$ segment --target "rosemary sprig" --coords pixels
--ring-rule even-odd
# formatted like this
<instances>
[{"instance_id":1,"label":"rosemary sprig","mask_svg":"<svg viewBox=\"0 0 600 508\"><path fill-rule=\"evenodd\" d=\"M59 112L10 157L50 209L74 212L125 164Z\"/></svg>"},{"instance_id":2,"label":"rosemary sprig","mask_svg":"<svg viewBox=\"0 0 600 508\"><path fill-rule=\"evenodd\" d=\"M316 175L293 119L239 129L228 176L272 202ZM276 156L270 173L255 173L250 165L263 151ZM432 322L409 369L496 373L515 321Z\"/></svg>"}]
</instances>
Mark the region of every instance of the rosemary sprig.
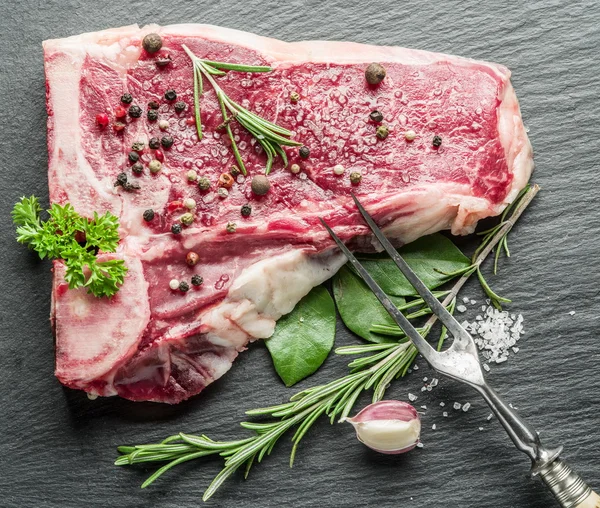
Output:
<instances>
[{"instance_id":1,"label":"rosemary sprig","mask_svg":"<svg viewBox=\"0 0 600 508\"><path fill-rule=\"evenodd\" d=\"M156 462L167 462L142 484L143 489L171 468L181 463L217 453L224 458L224 467L214 479L203 495L203 501L208 500L225 481L244 465L246 478L254 462L259 462L272 451L281 436L293 427L297 428L292 438L293 446L290 458L290 467L292 466L299 443L319 417L326 414L332 423L337 419L342 420L350 414L359 396L366 390L372 390L374 402L382 399L391 382L405 375L418 354L417 349L405 338L396 343L352 345L338 348L335 353L342 355L368 355L349 362L350 373L327 384L308 388L293 395L288 402L279 405L247 411L248 416L270 417L274 420L263 422L242 422L241 426L256 433L252 437L235 441L214 441L204 435L196 436L181 433L156 444L118 447L118 451L122 454L114 463L120 466ZM505 219L486 244L473 259L473 268L462 275L448 292L444 292L443 304L453 312L458 293L473 273L478 272L482 263L496 246L503 244L509 231L539 190L535 185L524 192L509 219ZM433 314L419 331L423 337L427 337L438 318ZM447 331L442 327L437 350L441 349ZM420 304L411 302L402 307L406 310Z\"/></svg>"},{"instance_id":2,"label":"rosemary sprig","mask_svg":"<svg viewBox=\"0 0 600 508\"><path fill-rule=\"evenodd\" d=\"M226 71L249 72L271 72L271 67L227 63L200 59L191 52L187 46L183 44L183 48L192 61L194 76L194 111L199 141L203 137L201 121L200 99L203 93L203 76L210 82L217 96L223 120L220 127L225 129L230 140L232 150L238 166L244 175L248 174L230 126L231 121L235 119L243 127L257 140L267 155L265 174L270 173L275 157L280 156L286 167L288 162L283 146L302 146L299 142L290 139L292 132L253 113L229 98L215 80L213 76L224 76Z\"/></svg>"}]
</instances>

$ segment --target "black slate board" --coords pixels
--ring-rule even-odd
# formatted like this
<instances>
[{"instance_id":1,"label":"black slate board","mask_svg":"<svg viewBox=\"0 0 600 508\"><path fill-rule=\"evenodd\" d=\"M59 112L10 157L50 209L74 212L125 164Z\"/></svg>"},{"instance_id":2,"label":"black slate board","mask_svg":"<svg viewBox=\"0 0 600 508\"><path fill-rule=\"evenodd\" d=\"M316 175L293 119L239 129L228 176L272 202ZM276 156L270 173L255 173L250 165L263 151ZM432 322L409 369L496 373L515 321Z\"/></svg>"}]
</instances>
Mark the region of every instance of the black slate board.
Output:
<instances>
[{"instance_id":1,"label":"black slate board","mask_svg":"<svg viewBox=\"0 0 600 508\"><path fill-rule=\"evenodd\" d=\"M600 431L598 313L600 296L597 253L600 233L598 64L600 4L594 1L566 2L555 0L509 2L486 0L419 2L377 1L284 2L249 0L242 2L136 1L28 0L4 4L0 18L1 63L0 82L0 196L1 265L0 378L0 503L1 507L188 507L201 505L200 495L220 466L216 459L180 467L145 492L138 489L147 472L112 467L117 444L155 441L178 431L200 431L223 438L238 436L244 409L275 403L290 395L275 376L265 348L258 343L240 357L229 374L193 400L175 407L133 403L116 399L89 401L83 393L63 389L53 377L53 343L48 322L50 282L49 266L16 244L8 216L13 203L24 193L47 197L43 60L40 41L127 24L201 22L248 30L285 40L334 39L407 46L494 61L512 68L514 83L535 150L537 167L534 179L544 189L511 235L513 258L501 263L501 275L492 279L496 290L513 298L512 311L524 313L527 332L518 355L492 371L488 379L537 426L548 443L565 445L565 456L590 483L600 488ZM429 406L423 417L425 448L403 456L377 456L357 443L349 426L317 424L300 449L294 469L287 468L289 443L279 446L272 457L254 469L249 480L231 479L210 503L214 506L278 506L545 507L553 503L540 484L527 479L527 460L514 449L496 421L487 422L488 408L469 390L443 379L439 387L416 402ZM421 360L419 371L394 385L388 396L406 399L407 392L421 393L422 377L432 375ZM343 359L331 357L320 372L303 385L323 382L345 373ZM456 413L449 407L455 400L474 404L469 413ZM356 341L339 325L338 345ZM481 289L473 282L465 293L481 301ZM439 402L445 401L451 416L443 419Z\"/></svg>"}]
</instances>

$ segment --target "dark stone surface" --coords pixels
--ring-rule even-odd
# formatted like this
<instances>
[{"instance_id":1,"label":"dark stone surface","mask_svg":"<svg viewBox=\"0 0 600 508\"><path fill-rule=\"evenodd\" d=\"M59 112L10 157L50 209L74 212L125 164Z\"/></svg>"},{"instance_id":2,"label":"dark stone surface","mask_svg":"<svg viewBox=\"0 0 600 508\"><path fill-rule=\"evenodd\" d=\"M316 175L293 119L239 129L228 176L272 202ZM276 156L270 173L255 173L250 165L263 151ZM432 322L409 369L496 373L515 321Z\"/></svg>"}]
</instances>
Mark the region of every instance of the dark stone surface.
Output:
<instances>
[{"instance_id":1,"label":"dark stone surface","mask_svg":"<svg viewBox=\"0 0 600 508\"><path fill-rule=\"evenodd\" d=\"M2 301L0 319L0 507L188 507L201 505L200 494L220 468L218 459L180 467L145 492L137 488L148 472L113 467L117 444L154 441L178 431L200 431L223 438L244 434L237 426L245 409L278 402L290 395L275 376L265 348L259 343L239 358L231 372L196 399L176 407L132 403L119 399L89 401L83 393L63 389L53 376L53 342L48 322L50 282L49 266L16 244L8 215L13 203L24 193L47 197L43 60L40 41L130 23L203 22L248 30L286 40L333 39L400 45L462 55L502 63L512 69L515 86L536 153L536 180L544 189L511 236L513 258L501 262L501 274L491 279L496 290L513 298L512 311L524 313L527 332L518 355L492 371L489 381L538 426L546 442L565 445L565 456L590 483L600 488L600 402L599 349L597 334L599 300L598 245L600 234L598 61L600 8L599 2L452 0L430 2L354 1L271 2L256 0L241 2L140 1L27 0L3 3L0 25L2 68L0 75L1 154L0 209ZM496 421L486 422L487 408L471 391L445 379L434 391L418 398L417 405L426 404L422 450L396 457L375 455L357 443L349 426L318 423L301 446L293 471L287 467L289 444L284 440L271 457L254 469L249 480L231 479L210 503L214 506L355 506L546 507L553 504L541 485L526 478L528 463L512 446ZM419 371L393 385L388 396L406 398L407 392L420 393L422 376L432 376L421 360ZM345 361L333 357L305 386L343 375ZM474 405L469 413L456 413L447 405L468 400ZM473 282L465 293L481 301L481 291ZM340 326L338 345L355 341ZM442 418L439 402L445 401L451 417Z\"/></svg>"}]
</instances>

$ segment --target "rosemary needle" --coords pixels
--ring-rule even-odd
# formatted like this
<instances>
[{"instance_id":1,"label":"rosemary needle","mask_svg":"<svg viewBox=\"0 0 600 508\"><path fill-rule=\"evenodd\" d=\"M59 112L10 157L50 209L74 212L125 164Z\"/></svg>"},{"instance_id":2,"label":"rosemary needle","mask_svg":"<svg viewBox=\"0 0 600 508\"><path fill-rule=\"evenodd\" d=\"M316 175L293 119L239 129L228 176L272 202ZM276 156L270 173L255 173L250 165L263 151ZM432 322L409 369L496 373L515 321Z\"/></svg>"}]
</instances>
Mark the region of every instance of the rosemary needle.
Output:
<instances>
[{"instance_id":1,"label":"rosemary needle","mask_svg":"<svg viewBox=\"0 0 600 508\"><path fill-rule=\"evenodd\" d=\"M285 168L288 162L283 146L301 146L301 143L291 139L292 132L255 114L229 98L215 80L213 76L224 76L226 71L249 72L257 72L262 73L272 71L271 67L228 63L201 59L194 55L187 46L183 45L184 50L192 61L194 77L194 111L198 135L198 140L202 139L202 133L200 99L203 93L203 76L210 82L217 96L223 121L221 127L226 130L236 162L242 173L246 175L247 171L230 126L230 122L234 119L258 141L267 156L265 174L269 174L276 156L281 158Z\"/></svg>"}]
</instances>

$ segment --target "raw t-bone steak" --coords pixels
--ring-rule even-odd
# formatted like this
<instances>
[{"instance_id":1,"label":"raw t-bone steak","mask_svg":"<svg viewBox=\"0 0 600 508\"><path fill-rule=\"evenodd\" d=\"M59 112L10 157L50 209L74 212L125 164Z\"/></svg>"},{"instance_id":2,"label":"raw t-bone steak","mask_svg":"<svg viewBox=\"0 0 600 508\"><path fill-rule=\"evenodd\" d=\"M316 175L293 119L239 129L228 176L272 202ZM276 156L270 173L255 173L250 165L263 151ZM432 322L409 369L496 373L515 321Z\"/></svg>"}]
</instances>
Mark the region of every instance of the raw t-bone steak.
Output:
<instances>
[{"instance_id":1,"label":"raw t-bone steak","mask_svg":"<svg viewBox=\"0 0 600 508\"><path fill-rule=\"evenodd\" d=\"M345 263L317 219L323 216L354 249L373 250L368 231L355 210L350 195L353 191L397 245L446 228L457 234L471 233L479 219L499 214L526 184L533 166L531 149L506 67L457 57L394 47L379 47L343 42L283 42L233 30L201 25L124 27L44 43L47 91L50 201L72 204L81 215L109 210L120 218L121 243L116 255L124 259L129 270L121 290L111 299L98 299L82 289L68 290L61 261L54 263L53 312L56 337L56 375L63 384L98 395L176 403L196 394L225 373L249 341L271 336L277 319L290 310L311 288L332 276ZM232 72L216 79L227 95L250 110L294 132L293 137L311 150L308 158L300 159L297 148L286 148L290 164L298 164L302 170L295 174L277 158L269 177L271 188L267 195L258 198L250 189L251 177L264 173L266 158L259 145L234 119L231 124L249 177L238 176L227 197L218 196L218 177L236 163L224 131L218 129L222 119L214 89L206 82L201 100L204 137L199 143L193 113L193 69L183 43L200 59L271 66L271 73ZM148 164L162 155L147 145L151 137L171 136L175 144L163 151L162 171L151 175ZM187 211L182 204L187 197L195 200L194 222L177 235L170 228ZM366 83L365 70L370 62L381 62L388 74L377 87ZM133 175L128 155L134 142L142 141L146 147L141 157L143 175ZM139 118L126 117L121 132L114 129L118 107L131 108L136 105L143 111ZM153 31L162 36L163 48L151 55L142 48L142 38ZM376 138L376 125L368 115L379 109L390 132L386 140ZM170 288L172 279L189 282L196 273L204 282L186 292ZM190 169L210 179L211 189L203 191L186 177ZM133 192L113 184L121 171L141 187ZM172 89L187 106L181 113L163 95ZM147 119L148 102L159 101L158 122ZM185 263L190 250L200 257L195 267ZM111 123L102 128L95 118L105 113ZM359 171L363 179L357 184L350 181L350 173ZM168 55L172 61L162 68L155 63ZM124 92L132 95L132 104L121 104ZM150 222L142 214L150 208L156 213ZM244 218L241 207L249 203L252 213ZM160 131L159 120L168 120L168 130ZM411 142L404 135L410 129L417 135ZM336 164L344 167L341 176L333 172ZM226 225L236 223L236 232L227 232ZM433 136L441 137L441 146L434 146ZM295 102L289 98L293 91L301 97Z\"/></svg>"}]
</instances>

